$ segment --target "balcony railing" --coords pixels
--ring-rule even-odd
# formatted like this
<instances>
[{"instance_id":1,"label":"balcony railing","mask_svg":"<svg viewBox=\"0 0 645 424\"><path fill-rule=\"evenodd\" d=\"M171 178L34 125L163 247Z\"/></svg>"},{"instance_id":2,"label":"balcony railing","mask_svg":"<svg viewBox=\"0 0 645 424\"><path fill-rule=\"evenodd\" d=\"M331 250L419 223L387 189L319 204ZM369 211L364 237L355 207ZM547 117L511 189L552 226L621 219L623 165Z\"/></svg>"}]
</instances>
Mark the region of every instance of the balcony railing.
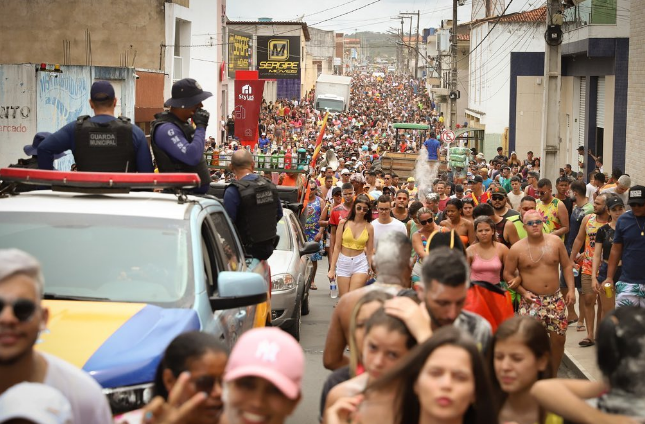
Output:
<instances>
[{"instance_id":1,"label":"balcony railing","mask_svg":"<svg viewBox=\"0 0 645 424\"><path fill-rule=\"evenodd\" d=\"M617 0L585 0L577 5L566 9L564 13L565 17L564 30L568 31L588 25L616 25L617 19Z\"/></svg>"}]
</instances>

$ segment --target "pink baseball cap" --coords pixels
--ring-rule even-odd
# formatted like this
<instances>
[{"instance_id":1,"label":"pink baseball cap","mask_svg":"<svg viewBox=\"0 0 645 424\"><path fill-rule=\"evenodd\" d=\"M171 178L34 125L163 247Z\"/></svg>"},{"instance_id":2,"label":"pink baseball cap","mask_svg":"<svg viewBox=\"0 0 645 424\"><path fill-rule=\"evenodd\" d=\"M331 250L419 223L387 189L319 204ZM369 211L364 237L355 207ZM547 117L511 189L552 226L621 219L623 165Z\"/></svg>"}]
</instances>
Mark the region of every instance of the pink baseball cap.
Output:
<instances>
[{"instance_id":1,"label":"pink baseball cap","mask_svg":"<svg viewBox=\"0 0 645 424\"><path fill-rule=\"evenodd\" d=\"M248 330L238 340L234 346L228 361L224 377L224 381L228 382L239 378L251 376L263 378L275 385L284 395L291 399L296 399L300 392L301 383L304 371L304 353L297 341L290 335L278 328L266 327Z\"/></svg>"}]
</instances>

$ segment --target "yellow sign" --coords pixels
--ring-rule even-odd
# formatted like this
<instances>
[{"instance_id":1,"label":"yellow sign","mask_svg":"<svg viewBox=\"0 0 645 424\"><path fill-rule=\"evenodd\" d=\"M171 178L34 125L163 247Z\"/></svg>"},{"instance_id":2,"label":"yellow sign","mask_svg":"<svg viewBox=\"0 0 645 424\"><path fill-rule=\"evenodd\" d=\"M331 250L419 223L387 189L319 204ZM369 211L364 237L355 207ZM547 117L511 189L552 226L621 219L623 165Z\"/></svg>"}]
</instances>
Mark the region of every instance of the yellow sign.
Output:
<instances>
[{"instance_id":1,"label":"yellow sign","mask_svg":"<svg viewBox=\"0 0 645 424\"><path fill-rule=\"evenodd\" d=\"M274 60L279 61L286 61L289 57L289 40L283 39L278 39L274 40L270 40L268 44L268 50L269 48L268 57L270 61Z\"/></svg>"}]
</instances>

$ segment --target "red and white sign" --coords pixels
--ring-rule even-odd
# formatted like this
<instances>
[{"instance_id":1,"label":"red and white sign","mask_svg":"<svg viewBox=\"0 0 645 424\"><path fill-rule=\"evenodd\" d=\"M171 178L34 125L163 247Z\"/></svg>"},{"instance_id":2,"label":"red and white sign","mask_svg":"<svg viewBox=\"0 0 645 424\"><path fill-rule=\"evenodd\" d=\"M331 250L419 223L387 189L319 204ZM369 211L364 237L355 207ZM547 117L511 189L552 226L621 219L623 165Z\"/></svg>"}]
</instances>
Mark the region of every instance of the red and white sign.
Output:
<instances>
[{"instance_id":1,"label":"red and white sign","mask_svg":"<svg viewBox=\"0 0 645 424\"><path fill-rule=\"evenodd\" d=\"M443 141L447 143L451 143L455 141L455 134L454 132L450 130L447 130L443 132L441 136L442 140Z\"/></svg>"},{"instance_id":2,"label":"red and white sign","mask_svg":"<svg viewBox=\"0 0 645 424\"><path fill-rule=\"evenodd\" d=\"M242 145L254 147L258 140L258 121L264 86L264 80L236 78L246 76L239 73L242 72L237 70L235 84L235 107L233 113L235 117L235 136L238 137Z\"/></svg>"}]
</instances>

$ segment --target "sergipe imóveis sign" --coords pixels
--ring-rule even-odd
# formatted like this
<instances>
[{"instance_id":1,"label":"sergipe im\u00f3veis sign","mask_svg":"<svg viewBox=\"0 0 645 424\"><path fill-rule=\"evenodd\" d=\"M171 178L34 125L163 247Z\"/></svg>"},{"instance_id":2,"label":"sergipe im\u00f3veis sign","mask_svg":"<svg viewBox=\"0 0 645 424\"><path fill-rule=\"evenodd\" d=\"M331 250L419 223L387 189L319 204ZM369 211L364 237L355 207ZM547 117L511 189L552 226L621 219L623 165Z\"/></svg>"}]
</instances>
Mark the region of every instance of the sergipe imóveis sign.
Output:
<instances>
[{"instance_id":1,"label":"sergipe im\u00f3veis sign","mask_svg":"<svg viewBox=\"0 0 645 424\"><path fill-rule=\"evenodd\" d=\"M257 65L260 78L273 79L300 79L301 60L300 53L300 36L257 36Z\"/></svg>"}]
</instances>

